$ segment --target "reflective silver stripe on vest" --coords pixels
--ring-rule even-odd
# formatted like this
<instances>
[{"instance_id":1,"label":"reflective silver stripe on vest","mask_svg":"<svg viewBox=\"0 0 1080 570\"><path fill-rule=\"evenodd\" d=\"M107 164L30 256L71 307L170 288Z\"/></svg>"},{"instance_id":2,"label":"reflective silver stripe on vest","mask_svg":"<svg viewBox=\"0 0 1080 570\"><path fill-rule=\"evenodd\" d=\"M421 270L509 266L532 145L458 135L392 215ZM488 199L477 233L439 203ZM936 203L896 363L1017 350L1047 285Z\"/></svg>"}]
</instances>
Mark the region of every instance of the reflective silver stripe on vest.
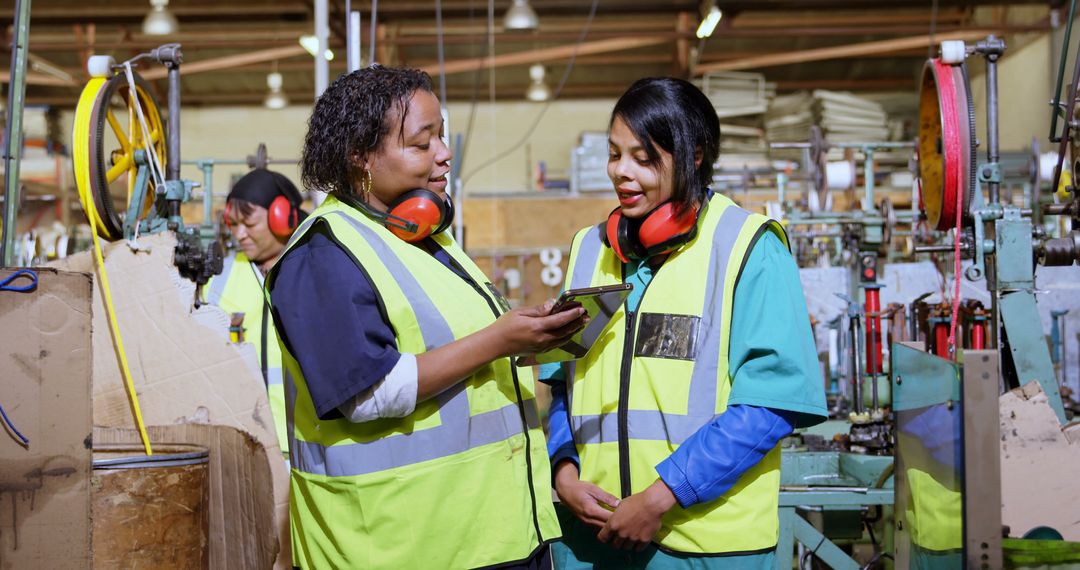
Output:
<instances>
[{"instance_id":1,"label":"reflective silver stripe on vest","mask_svg":"<svg viewBox=\"0 0 1080 570\"><path fill-rule=\"evenodd\" d=\"M586 232L579 245L579 251L575 257L575 266L569 288L580 288L590 286L595 269L600 257L601 249L603 245L600 234L600 226L594 226Z\"/></svg>"},{"instance_id":2,"label":"reflective silver stripe on vest","mask_svg":"<svg viewBox=\"0 0 1080 570\"><path fill-rule=\"evenodd\" d=\"M724 306L725 281L732 250L751 212L732 206L725 209L719 221L714 237L713 255L711 255L705 290L705 296L698 338L699 351L694 363L689 392L688 416L706 416L716 414L717 370L723 330L723 314L731 308Z\"/></svg>"},{"instance_id":3,"label":"reflective silver stripe on vest","mask_svg":"<svg viewBox=\"0 0 1080 570\"><path fill-rule=\"evenodd\" d=\"M219 305L223 293L225 289L231 273L235 264L236 257L235 254L224 259L222 273L213 277L206 299L207 304Z\"/></svg>"},{"instance_id":4,"label":"reflective silver stripe on vest","mask_svg":"<svg viewBox=\"0 0 1080 570\"><path fill-rule=\"evenodd\" d=\"M295 468L308 473L337 477L363 475L458 454L480 446L499 442L522 432L520 413L515 403L494 411L464 418L453 414L451 423L446 422L445 408L442 412L444 421L442 426L406 434L395 435L366 443L326 446L304 441L291 442L290 457ZM526 406L526 416L529 428L535 430L539 425L535 406Z\"/></svg>"},{"instance_id":5,"label":"reflective silver stripe on vest","mask_svg":"<svg viewBox=\"0 0 1080 570\"><path fill-rule=\"evenodd\" d=\"M750 212L731 205L724 211L714 233L713 254L710 258L698 342L699 350L694 362L689 389L687 415L665 413L655 410L628 410L628 435L630 439L665 441L680 445L702 426L716 417L717 371L722 332L724 285L730 253ZM571 416L571 421L577 445L618 441L617 414ZM589 276L595 269L595 260L589 268ZM579 268L575 267L575 279Z\"/></svg>"},{"instance_id":6,"label":"reflective silver stripe on vest","mask_svg":"<svg viewBox=\"0 0 1080 570\"><path fill-rule=\"evenodd\" d=\"M290 436L290 458L295 469L312 474L340 477L367 474L453 455L484 445L498 442L523 432L520 412L516 404L511 404L494 411L471 416L468 396L463 383L459 384L437 396L441 426L387 437L370 442L327 446L312 442L296 440L294 435ZM341 217L366 241L393 277L413 308L426 346L429 350L452 342L455 338L448 324L406 266L389 245L370 228L342 212L329 212ZM527 425L531 428L540 427L534 401L524 406ZM295 400L295 392L290 389L287 396Z\"/></svg>"},{"instance_id":7,"label":"reflective silver stripe on vest","mask_svg":"<svg viewBox=\"0 0 1080 570\"><path fill-rule=\"evenodd\" d=\"M628 410L628 435L630 439L668 441L677 444L681 444L698 430L705 423L714 419L715 415L702 417L674 414L667 414L653 410ZM571 416L571 424L575 433L575 441L580 444L609 443L618 441L618 432L617 413L608 413L599 415Z\"/></svg>"},{"instance_id":8,"label":"reflective silver stripe on vest","mask_svg":"<svg viewBox=\"0 0 1080 570\"><path fill-rule=\"evenodd\" d=\"M269 367L267 371L267 377L266 379L269 386L277 385L281 385L283 382L283 369L280 367Z\"/></svg>"}]
</instances>

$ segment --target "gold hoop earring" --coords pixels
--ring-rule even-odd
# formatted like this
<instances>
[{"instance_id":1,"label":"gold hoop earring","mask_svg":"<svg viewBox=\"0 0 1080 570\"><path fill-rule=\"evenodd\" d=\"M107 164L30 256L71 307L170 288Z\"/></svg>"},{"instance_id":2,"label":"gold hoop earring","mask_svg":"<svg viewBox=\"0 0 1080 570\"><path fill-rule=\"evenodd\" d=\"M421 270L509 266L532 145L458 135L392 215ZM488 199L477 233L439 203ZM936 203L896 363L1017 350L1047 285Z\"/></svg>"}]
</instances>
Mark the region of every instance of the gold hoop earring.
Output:
<instances>
[{"instance_id":1,"label":"gold hoop earring","mask_svg":"<svg viewBox=\"0 0 1080 570\"><path fill-rule=\"evenodd\" d=\"M372 179L373 178L369 170L365 169L363 175L361 183L361 193L364 197L371 192L373 182Z\"/></svg>"}]
</instances>

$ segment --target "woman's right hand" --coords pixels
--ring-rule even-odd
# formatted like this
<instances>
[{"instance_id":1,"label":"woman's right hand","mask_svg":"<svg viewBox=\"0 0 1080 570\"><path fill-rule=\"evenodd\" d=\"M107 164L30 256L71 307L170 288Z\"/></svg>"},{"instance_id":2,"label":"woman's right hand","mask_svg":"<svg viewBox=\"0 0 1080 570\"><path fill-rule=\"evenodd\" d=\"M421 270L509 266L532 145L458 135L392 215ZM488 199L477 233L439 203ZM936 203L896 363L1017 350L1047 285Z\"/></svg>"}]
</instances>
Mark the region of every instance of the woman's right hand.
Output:
<instances>
[{"instance_id":1,"label":"woman's right hand","mask_svg":"<svg viewBox=\"0 0 1080 570\"><path fill-rule=\"evenodd\" d=\"M503 356L510 356L540 353L563 344L586 324L587 318L584 308L576 307L552 314L553 300L549 300L543 305L532 307L513 309L503 314L489 328L493 337L501 343Z\"/></svg>"},{"instance_id":2,"label":"woman's right hand","mask_svg":"<svg viewBox=\"0 0 1080 570\"><path fill-rule=\"evenodd\" d=\"M556 492L561 502L571 510L575 516L585 523L599 529L603 527L619 503L619 499L590 482L580 480L578 468L572 461L562 461L556 466L554 479Z\"/></svg>"}]
</instances>

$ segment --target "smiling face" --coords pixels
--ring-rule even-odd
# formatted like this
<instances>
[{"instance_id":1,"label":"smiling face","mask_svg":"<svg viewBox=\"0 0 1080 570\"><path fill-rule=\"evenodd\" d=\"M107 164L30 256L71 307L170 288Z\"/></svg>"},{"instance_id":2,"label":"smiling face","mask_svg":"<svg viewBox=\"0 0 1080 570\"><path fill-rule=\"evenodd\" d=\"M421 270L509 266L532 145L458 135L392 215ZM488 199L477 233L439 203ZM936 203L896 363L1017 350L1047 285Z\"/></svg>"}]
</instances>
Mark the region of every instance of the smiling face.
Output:
<instances>
[{"instance_id":1,"label":"smiling face","mask_svg":"<svg viewBox=\"0 0 1080 570\"><path fill-rule=\"evenodd\" d=\"M365 159L362 165L371 175L371 193L367 198L369 205L386 212L390 203L407 191L419 188L425 188L445 197L452 153L442 140L443 121L438 100L430 91L418 90L410 96L403 124L400 110L396 104L387 112L385 120L390 122L388 133L379 144L378 148Z\"/></svg>"},{"instance_id":2,"label":"smiling face","mask_svg":"<svg viewBox=\"0 0 1080 570\"><path fill-rule=\"evenodd\" d=\"M633 219L641 218L663 203L671 199L673 192L672 155L657 145L656 150L660 158L658 164L651 164L645 148L622 118L617 116L613 121L609 133L609 154L607 172L614 186L619 200L623 215Z\"/></svg>"}]
</instances>

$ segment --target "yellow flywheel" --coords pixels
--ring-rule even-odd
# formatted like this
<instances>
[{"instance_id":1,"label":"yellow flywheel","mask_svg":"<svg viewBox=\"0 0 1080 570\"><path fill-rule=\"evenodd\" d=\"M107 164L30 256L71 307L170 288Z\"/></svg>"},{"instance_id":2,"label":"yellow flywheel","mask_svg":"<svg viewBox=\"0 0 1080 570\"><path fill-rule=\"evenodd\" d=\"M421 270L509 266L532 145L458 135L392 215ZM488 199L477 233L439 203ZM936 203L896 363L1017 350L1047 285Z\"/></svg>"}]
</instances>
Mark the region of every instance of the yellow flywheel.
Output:
<instances>
[{"instance_id":1,"label":"yellow flywheel","mask_svg":"<svg viewBox=\"0 0 1080 570\"><path fill-rule=\"evenodd\" d=\"M133 73L136 93L133 97L125 75L120 74L107 78L92 78L81 94L75 114L73 132L73 163L77 188L84 211L93 208L96 213L96 232L105 239L118 239L123 237L123 221L134 189L138 167L135 162L135 151L151 146L164 170L167 138L158 103L151 92L149 84L138 75ZM150 176L150 185L146 193L143 214L154 204L154 182ZM141 127L135 106L140 104L150 132L147 136Z\"/></svg>"}]
</instances>

